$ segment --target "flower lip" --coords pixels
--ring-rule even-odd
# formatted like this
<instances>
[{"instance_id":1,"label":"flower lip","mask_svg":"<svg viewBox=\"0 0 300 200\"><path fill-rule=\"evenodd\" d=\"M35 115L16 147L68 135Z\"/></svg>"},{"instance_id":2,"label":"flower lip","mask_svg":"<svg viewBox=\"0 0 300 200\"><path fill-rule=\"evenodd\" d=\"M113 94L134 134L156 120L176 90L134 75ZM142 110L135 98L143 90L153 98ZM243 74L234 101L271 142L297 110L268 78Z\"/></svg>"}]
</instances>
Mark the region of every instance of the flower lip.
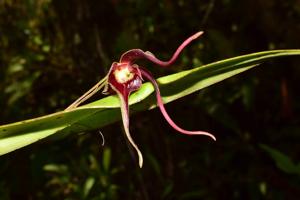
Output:
<instances>
[{"instance_id":1,"label":"flower lip","mask_svg":"<svg viewBox=\"0 0 300 200\"><path fill-rule=\"evenodd\" d=\"M126 63L113 63L110 71L108 77L108 82L110 86L122 93L126 93L130 94L131 92L136 90L139 89L142 83L142 80L140 71L137 65L133 65Z\"/></svg>"}]
</instances>

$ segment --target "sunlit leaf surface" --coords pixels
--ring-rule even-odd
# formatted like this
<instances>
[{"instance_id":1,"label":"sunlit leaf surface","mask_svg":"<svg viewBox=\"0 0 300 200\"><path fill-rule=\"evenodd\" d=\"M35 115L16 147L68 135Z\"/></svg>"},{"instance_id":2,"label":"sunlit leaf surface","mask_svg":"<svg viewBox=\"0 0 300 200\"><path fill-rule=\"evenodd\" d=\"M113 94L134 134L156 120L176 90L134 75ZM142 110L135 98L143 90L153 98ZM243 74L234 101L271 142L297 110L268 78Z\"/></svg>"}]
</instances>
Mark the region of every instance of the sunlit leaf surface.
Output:
<instances>
[{"instance_id":1,"label":"sunlit leaf surface","mask_svg":"<svg viewBox=\"0 0 300 200\"><path fill-rule=\"evenodd\" d=\"M112 123L120 119L119 103L117 97L113 96L109 96L92 103L82 106L70 111L63 111L37 118L0 126L0 155L2 155L20 148L38 141L51 135L59 136L72 133L77 133L102 127ZM232 58L220 61L185 71L159 78L158 81L160 85L164 102L167 103L175 100L197 91L252 68L265 61L272 58L285 56L300 55L300 50L277 50L260 52ZM156 100L152 94L154 90L151 84L145 83L138 91L131 95L130 102L131 107L134 112L150 109L156 107Z\"/></svg>"}]
</instances>

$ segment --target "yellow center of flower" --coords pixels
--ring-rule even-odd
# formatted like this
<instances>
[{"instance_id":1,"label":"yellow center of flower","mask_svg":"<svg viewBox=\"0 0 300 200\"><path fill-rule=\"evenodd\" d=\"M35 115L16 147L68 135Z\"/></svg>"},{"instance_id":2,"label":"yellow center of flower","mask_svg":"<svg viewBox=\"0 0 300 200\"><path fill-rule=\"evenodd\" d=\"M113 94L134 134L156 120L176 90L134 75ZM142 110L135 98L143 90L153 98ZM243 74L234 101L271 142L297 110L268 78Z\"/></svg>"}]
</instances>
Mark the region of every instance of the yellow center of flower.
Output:
<instances>
[{"instance_id":1,"label":"yellow center of flower","mask_svg":"<svg viewBox=\"0 0 300 200\"><path fill-rule=\"evenodd\" d=\"M128 68L129 67L125 67L123 68L117 69L114 71L114 75L118 83L126 83L126 82L131 80L132 78L133 80L134 75L135 74L131 72Z\"/></svg>"}]
</instances>

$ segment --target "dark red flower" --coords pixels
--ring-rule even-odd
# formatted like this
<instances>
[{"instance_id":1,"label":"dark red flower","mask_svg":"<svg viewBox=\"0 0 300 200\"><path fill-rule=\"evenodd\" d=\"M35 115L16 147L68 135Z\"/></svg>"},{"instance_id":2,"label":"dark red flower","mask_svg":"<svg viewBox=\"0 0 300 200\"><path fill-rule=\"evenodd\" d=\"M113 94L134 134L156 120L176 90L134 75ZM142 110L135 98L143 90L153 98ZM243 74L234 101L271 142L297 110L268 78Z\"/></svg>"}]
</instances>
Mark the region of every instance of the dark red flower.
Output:
<instances>
[{"instance_id":1,"label":"dark red flower","mask_svg":"<svg viewBox=\"0 0 300 200\"><path fill-rule=\"evenodd\" d=\"M134 147L138 154L139 160L139 166L142 167L143 162L143 158L141 153L138 147L134 142L130 134L129 129L129 115L128 100L130 93L137 90L142 86L143 77L152 83L156 92L157 103L163 115L169 124L176 130L181 133L189 135L205 135L210 137L216 141L215 137L211 134L206 132L200 131L191 131L185 130L177 126L169 116L166 111L164 107L163 101L161 97L159 88L157 83L149 71L135 64L135 61L139 59L146 59L154 63L164 67L171 65L176 59L183 49L193 40L199 37L204 32L198 32L190 37L181 44L173 55L169 61L162 61L156 58L153 54L149 52L145 52L140 49L133 49L126 52L122 55L120 61L113 63L107 76L71 105L66 109L70 109L76 107L81 103L87 99L100 89L105 86L104 93L110 93L111 90L115 92L119 96L121 107L121 111L124 129L127 137L132 146Z\"/></svg>"}]
</instances>

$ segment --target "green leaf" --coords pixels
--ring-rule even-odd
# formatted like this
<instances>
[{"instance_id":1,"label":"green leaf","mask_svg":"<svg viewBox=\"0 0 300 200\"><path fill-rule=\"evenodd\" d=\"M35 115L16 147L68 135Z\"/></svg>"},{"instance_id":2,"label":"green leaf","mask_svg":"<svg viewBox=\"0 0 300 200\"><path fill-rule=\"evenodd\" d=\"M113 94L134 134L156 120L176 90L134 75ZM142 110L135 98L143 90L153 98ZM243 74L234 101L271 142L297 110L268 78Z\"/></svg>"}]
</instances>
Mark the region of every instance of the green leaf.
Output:
<instances>
[{"instance_id":1,"label":"green leaf","mask_svg":"<svg viewBox=\"0 0 300 200\"><path fill-rule=\"evenodd\" d=\"M95 183L95 178L91 176L89 177L88 177L84 184L83 194L83 198L86 199L88 196L91 190Z\"/></svg>"},{"instance_id":2,"label":"green leaf","mask_svg":"<svg viewBox=\"0 0 300 200\"><path fill-rule=\"evenodd\" d=\"M120 119L119 102L116 96L110 96L72 110L59 112L37 118L0 126L0 156L35 142L51 135L62 136L72 133L77 133L88 130L97 129L117 121ZM300 55L300 50L277 50L260 52L232 58L216 62L190 70L184 71L167 76L158 79L163 97L164 102L167 103L219 82L223 80L250 69L264 61L272 58L285 56ZM154 90L150 83L145 83L139 90L130 96L129 103L131 105L131 113L149 109L156 107L156 100L153 94Z\"/></svg>"},{"instance_id":3,"label":"green leaf","mask_svg":"<svg viewBox=\"0 0 300 200\"><path fill-rule=\"evenodd\" d=\"M63 174L67 172L68 172L68 167L65 165L49 164L45 165L43 168L45 171L59 173Z\"/></svg>"},{"instance_id":4,"label":"green leaf","mask_svg":"<svg viewBox=\"0 0 300 200\"><path fill-rule=\"evenodd\" d=\"M104 172L108 172L109 171L111 156L111 152L109 148L105 148L103 152L103 169L106 171Z\"/></svg>"},{"instance_id":5,"label":"green leaf","mask_svg":"<svg viewBox=\"0 0 300 200\"><path fill-rule=\"evenodd\" d=\"M294 163L288 156L277 150L266 145L261 144L260 147L268 153L275 162L277 167L281 170L287 173L292 174L296 174L300 175L300 170L299 165L294 164Z\"/></svg>"}]
</instances>

